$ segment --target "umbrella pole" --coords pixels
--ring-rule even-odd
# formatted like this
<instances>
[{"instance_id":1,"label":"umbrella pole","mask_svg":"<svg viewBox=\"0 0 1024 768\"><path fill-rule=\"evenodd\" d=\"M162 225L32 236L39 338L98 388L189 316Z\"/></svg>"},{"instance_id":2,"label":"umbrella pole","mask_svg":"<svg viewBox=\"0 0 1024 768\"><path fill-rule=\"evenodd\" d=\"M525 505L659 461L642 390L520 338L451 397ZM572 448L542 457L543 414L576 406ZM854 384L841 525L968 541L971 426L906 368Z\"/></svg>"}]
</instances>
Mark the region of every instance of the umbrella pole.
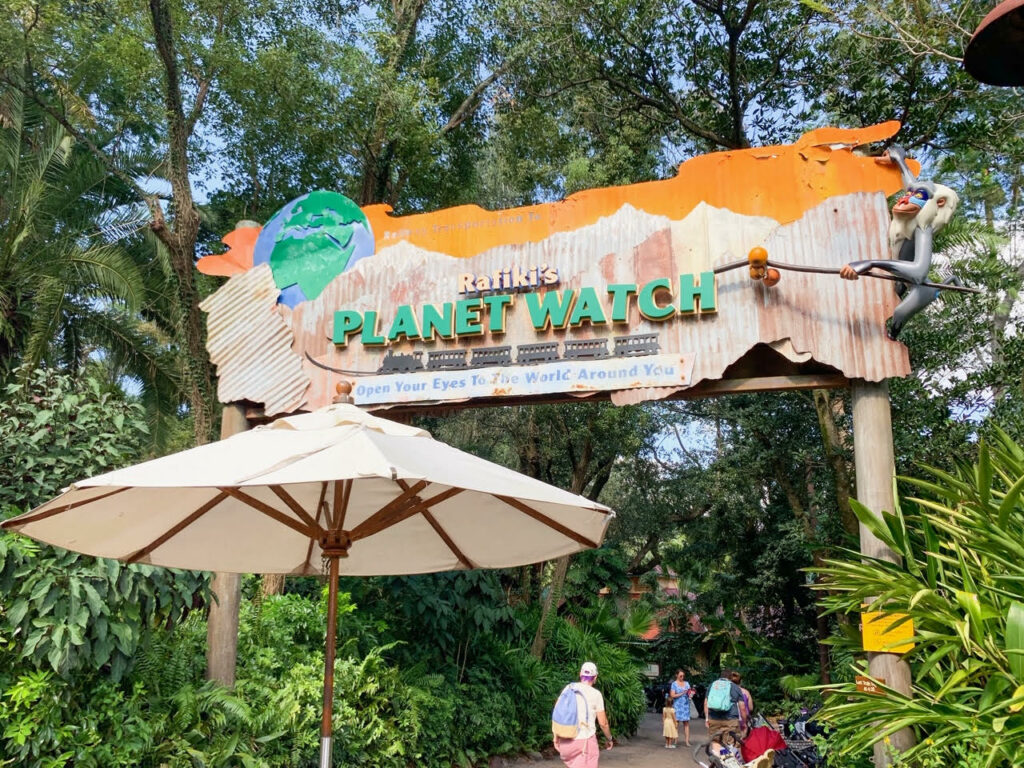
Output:
<instances>
[{"instance_id":1,"label":"umbrella pole","mask_svg":"<svg viewBox=\"0 0 1024 768\"><path fill-rule=\"evenodd\" d=\"M331 768L334 667L336 648L336 622L339 573L339 555L329 555L329 583L327 624L321 734L321 745L320 768Z\"/></svg>"}]
</instances>

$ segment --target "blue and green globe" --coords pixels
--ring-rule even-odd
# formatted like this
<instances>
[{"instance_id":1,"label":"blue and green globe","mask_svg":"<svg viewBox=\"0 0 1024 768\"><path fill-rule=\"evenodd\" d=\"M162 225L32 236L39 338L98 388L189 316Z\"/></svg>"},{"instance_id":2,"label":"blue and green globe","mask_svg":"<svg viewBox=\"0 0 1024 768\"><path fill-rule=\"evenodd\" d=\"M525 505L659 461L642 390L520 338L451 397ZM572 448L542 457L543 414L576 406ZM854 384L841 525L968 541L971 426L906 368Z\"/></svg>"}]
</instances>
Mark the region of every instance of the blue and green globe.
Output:
<instances>
[{"instance_id":1,"label":"blue and green globe","mask_svg":"<svg viewBox=\"0 0 1024 768\"><path fill-rule=\"evenodd\" d=\"M335 277L353 267L359 260L373 255L375 248L374 236L367 218L355 203L343 195L332 191L318 190L303 195L288 203L275 213L263 228L255 244L253 258L253 264L269 263L275 283L282 291L278 301L290 307L316 298Z\"/></svg>"}]
</instances>

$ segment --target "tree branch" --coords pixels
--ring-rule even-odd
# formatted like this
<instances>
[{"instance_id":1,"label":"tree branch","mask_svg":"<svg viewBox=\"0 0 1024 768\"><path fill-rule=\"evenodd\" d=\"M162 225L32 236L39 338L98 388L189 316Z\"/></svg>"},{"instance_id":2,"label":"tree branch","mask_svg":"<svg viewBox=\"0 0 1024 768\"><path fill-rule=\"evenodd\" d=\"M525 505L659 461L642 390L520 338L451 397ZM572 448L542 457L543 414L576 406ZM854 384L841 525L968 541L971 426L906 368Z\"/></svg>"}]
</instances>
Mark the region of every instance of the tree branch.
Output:
<instances>
[{"instance_id":1,"label":"tree branch","mask_svg":"<svg viewBox=\"0 0 1024 768\"><path fill-rule=\"evenodd\" d=\"M507 70L508 62L499 67L486 78L479 82L461 103L451 116L446 124L441 130L440 135L445 135L459 126L467 119L474 114L479 107L479 98L490 85Z\"/></svg>"}]
</instances>

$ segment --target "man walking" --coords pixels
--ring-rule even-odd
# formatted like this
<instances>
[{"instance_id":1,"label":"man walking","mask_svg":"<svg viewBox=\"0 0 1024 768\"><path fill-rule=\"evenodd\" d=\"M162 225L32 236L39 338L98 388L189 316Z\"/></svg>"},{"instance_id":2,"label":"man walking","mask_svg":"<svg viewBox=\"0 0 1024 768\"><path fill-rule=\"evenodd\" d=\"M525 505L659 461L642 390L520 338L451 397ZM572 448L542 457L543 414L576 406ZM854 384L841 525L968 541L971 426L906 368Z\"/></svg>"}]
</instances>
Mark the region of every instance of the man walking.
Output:
<instances>
[{"instance_id":1,"label":"man walking","mask_svg":"<svg viewBox=\"0 0 1024 768\"><path fill-rule=\"evenodd\" d=\"M709 739L710 741L728 744L733 741L732 733L739 730L740 719L746 720L748 714L741 689L729 679L731 670L723 669L719 679L714 682L708 690L705 701L705 714Z\"/></svg>"},{"instance_id":2,"label":"man walking","mask_svg":"<svg viewBox=\"0 0 1024 768\"><path fill-rule=\"evenodd\" d=\"M580 682L575 688L577 695L579 728L574 739L554 737L554 744L566 768L597 768L599 759L599 750L596 733L598 724L603 731L608 749L612 748L613 742L601 692L593 687L598 674L596 665L592 662L587 662L582 665L580 672Z\"/></svg>"}]
</instances>

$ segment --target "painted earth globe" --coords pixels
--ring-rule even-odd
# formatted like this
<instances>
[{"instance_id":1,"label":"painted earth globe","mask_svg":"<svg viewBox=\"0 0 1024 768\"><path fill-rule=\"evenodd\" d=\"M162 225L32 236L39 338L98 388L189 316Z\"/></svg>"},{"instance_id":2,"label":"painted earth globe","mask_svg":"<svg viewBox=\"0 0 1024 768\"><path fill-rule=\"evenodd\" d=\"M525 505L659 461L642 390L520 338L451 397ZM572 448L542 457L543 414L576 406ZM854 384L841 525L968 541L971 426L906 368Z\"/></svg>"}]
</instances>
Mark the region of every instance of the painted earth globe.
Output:
<instances>
[{"instance_id":1,"label":"painted earth globe","mask_svg":"<svg viewBox=\"0 0 1024 768\"><path fill-rule=\"evenodd\" d=\"M334 278L353 267L359 260L372 256L375 250L374 237L368 220L359 207L345 196L332 191L318 190L303 195L289 202L273 215L263 228L254 246L253 264L269 263L275 283L281 291L279 302L291 307L316 298Z\"/></svg>"}]
</instances>

